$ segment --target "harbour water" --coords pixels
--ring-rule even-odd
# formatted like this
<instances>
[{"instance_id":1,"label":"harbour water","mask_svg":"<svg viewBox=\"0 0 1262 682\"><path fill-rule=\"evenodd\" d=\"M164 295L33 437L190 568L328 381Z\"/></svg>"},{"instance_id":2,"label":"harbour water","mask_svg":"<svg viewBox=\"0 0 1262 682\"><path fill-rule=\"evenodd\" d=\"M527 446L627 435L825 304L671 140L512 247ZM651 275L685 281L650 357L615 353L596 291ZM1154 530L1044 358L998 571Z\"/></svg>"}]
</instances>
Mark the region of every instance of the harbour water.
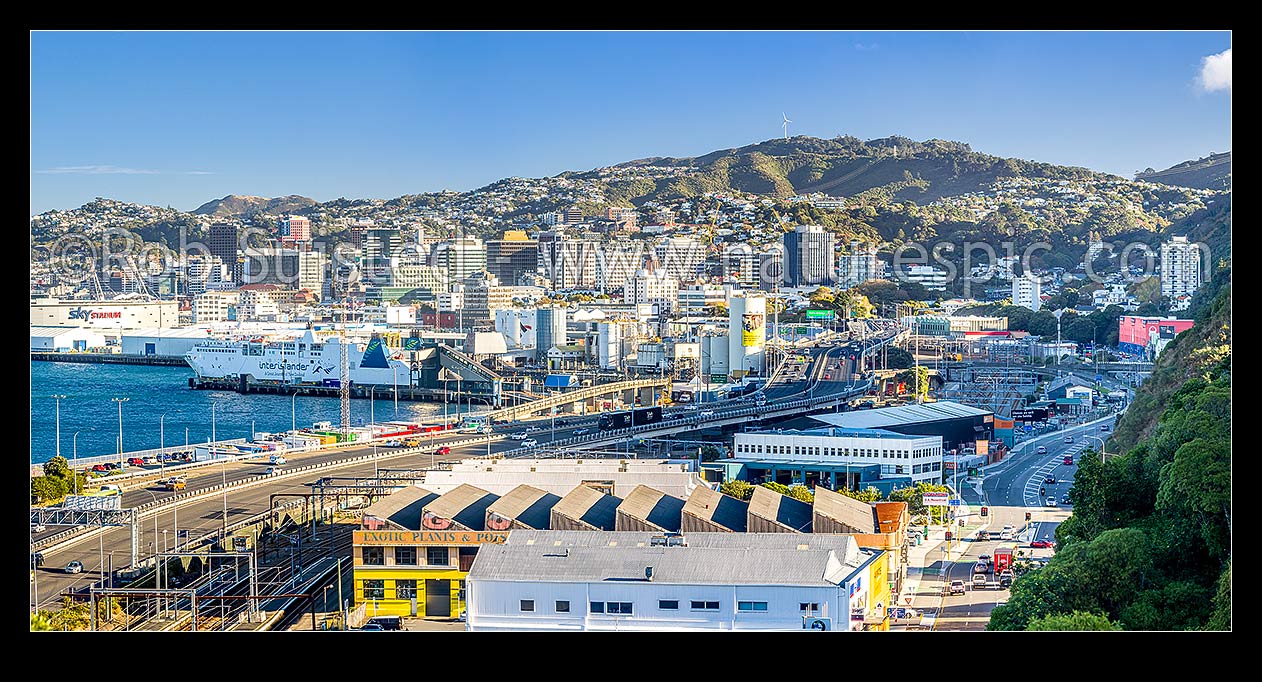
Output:
<instances>
[{"instance_id":1,"label":"harbour water","mask_svg":"<svg viewBox=\"0 0 1262 682\"><path fill-rule=\"evenodd\" d=\"M75 432L79 432L76 452L83 457L116 453L119 431L118 406L111 398L128 398L122 405L123 451L132 451L159 447L161 435L167 447L185 444L186 434L190 444L205 443L211 436L213 403L215 436L220 439L250 437L251 431L276 432L291 428L291 406L299 429L316 421L340 422L340 411L338 399L299 396L294 404L291 397L189 389L186 382L193 374L187 367L31 362L31 462L44 463L56 454L56 401L50 396L65 395L61 402L61 455L72 458ZM378 422L397 420L415 421L443 417L444 404L400 401L396 413L393 399L377 398L371 408L369 399L351 400L351 420L354 425L368 424L373 415ZM466 406L447 405L448 415L465 411ZM474 413L488 409L475 402L471 408Z\"/></svg>"}]
</instances>

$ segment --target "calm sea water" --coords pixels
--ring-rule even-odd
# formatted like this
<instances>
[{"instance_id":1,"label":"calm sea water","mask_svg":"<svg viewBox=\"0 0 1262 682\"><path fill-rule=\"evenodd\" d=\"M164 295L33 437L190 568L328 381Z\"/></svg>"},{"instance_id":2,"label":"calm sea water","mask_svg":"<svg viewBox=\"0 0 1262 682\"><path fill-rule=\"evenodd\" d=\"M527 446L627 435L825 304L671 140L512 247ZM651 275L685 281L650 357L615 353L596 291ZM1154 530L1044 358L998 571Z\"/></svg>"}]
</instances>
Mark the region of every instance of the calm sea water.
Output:
<instances>
[{"instance_id":1,"label":"calm sea water","mask_svg":"<svg viewBox=\"0 0 1262 682\"><path fill-rule=\"evenodd\" d=\"M189 368L129 365L31 362L31 460L37 463L47 461L56 454L56 401L50 397L55 394L67 396L61 400L61 455L71 458L74 432L79 431L77 446L78 456L108 455L117 451L118 406L111 398L129 398L122 406L124 452L160 447L160 416L164 415L165 446L183 445L187 433L188 443L205 443L211 436L211 411L214 403L214 432L219 439L249 437L252 425L255 431L274 432L291 428L291 396L243 394L232 392L188 389L187 379L194 376ZM300 428L326 419L336 424L341 419L338 399L298 396L296 403L296 422ZM356 399L351 401L351 420L354 425L367 424L373 411L378 422L395 420L394 401L380 398L374 401ZM402 401L398 403L397 419L411 421L443 415L443 404ZM474 403L472 409L475 413L487 407ZM458 412L455 404L448 406L449 415Z\"/></svg>"}]
</instances>

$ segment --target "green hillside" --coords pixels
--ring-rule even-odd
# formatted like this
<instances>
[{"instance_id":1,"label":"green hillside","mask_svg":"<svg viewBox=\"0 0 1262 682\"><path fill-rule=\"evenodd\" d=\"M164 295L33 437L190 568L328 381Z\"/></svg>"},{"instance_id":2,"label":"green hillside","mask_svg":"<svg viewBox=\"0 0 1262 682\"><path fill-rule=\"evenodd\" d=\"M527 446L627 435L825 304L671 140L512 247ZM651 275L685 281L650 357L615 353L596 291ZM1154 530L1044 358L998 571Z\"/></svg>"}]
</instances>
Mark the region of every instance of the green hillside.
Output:
<instances>
[{"instance_id":1,"label":"green hillside","mask_svg":"<svg viewBox=\"0 0 1262 682\"><path fill-rule=\"evenodd\" d=\"M1161 171L1149 169L1136 174L1136 180L1140 180L1200 189L1231 189L1231 152L1225 152L1190 161L1186 161Z\"/></svg>"},{"instance_id":2,"label":"green hillside","mask_svg":"<svg viewBox=\"0 0 1262 682\"><path fill-rule=\"evenodd\" d=\"M640 159L614 168L662 168L687 169L683 177L660 179L655 182L614 180L608 184L611 197L635 203L699 195L708 192L741 191L780 197L817 192L838 196L853 196L869 190L899 184L891 198L922 202L979 190L998 179L1012 177L1063 179L1107 179L1113 176L1081 168L997 157L972 151L968 144L940 140L914 141L908 138L894 137L865 141L849 136L828 139L800 136L785 139L776 139L735 149L721 150L697 157ZM585 177L591 173L581 173L574 176Z\"/></svg>"}]
</instances>

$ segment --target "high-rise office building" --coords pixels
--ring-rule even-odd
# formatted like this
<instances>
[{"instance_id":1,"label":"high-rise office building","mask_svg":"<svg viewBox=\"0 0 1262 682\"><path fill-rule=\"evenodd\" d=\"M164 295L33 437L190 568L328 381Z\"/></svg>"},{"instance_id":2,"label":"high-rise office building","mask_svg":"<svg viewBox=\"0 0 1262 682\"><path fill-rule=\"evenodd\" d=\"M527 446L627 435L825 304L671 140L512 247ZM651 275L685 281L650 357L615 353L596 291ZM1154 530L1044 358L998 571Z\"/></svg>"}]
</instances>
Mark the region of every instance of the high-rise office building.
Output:
<instances>
[{"instance_id":1,"label":"high-rise office building","mask_svg":"<svg viewBox=\"0 0 1262 682\"><path fill-rule=\"evenodd\" d=\"M290 289L299 289L301 252L293 249L275 248L265 248L261 249L246 249L244 253L244 264L243 281L245 285L274 284Z\"/></svg>"},{"instance_id":2,"label":"high-rise office building","mask_svg":"<svg viewBox=\"0 0 1262 682\"><path fill-rule=\"evenodd\" d=\"M302 242L309 242L311 238L311 228L309 219L299 216L295 216L285 215L280 222L280 235L283 241Z\"/></svg>"},{"instance_id":3,"label":"high-rise office building","mask_svg":"<svg viewBox=\"0 0 1262 682\"><path fill-rule=\"evenodd\" d=\"M535 272L538 264L538 242L528 238L525 232L520 230L510 230L504 232L501 239L486 241L486 270L505 285L517 285L522 274Z\"/></svg>"},{"instance_id":4,"label":"high-rise office building","mask_svg":"<svg viewBox=\"0 0 1262 682\"><path fill-rule=\"evenodd\" d=\"M662 241L654 246L654 251L660 268L682 282L693 282L697 277L699 269L705 261L705 250L700 241L685 237L674 237Z\"/></svg>"},{"instance_id":5,"label":"high-rise office building","mask_svg":"<svg viewBox=\"0 0 1262 682\"><path fill-rule=\"evenodd\" d=\"M225 222L218 222L211 225L208 232L207 246L211 255L219 258L221 263L230 266L237 262L238 242L238 229L237 225Z\"/></svg>"},{"instance_id":6,"label":"high-rise office building","mask_svg":"<svg viewBox=\"0 0 1262 682\"><path fill-rule=\"evenodd\" d=\"M447 276L450 282L461 282L476 272L487 271L487 251L483 240L470 236L436 243L433 248L433 261Z\"/></svg>"},{"instance_id":7,"label":"high-rise office building","mask_svg":"<svg viewBox=\"0 0 1262 682\"><path fill-rule=\"evenodd\" d=\"M398 230L386 228L366 229L363 235L361 254L361 276L365 279L370 281L388 274L391 264L391 258L400 255L403 240L403 236Z\"/></svg>"},{"instance_id":8,"label":"high-rise office building","mask_svg":"<svg viewBox=\"0 0 1262 682\"><path fill-rule=\"evenodd\" d=\"M553 289L595 288L597 284L597 267L599 243L591 240L585 240L568 237L560 230L541 231L538 242L538 270L551 280Z\"/></svg>"},{"instance_id":9,"label":"high-rise office building","mask_svg":"<svg viewBox=\"0 0 1262 682\"><path fill-rule=\"evenodd\" d=\"M572 206L565 211L565 222L568 224L577 224L583 222L583 214L580 208L576 206Z\"/></svg>"},{"instance_id":10,"label":"high-rise office building","mask_svg":"<svg viewBox=\"0 0 1262 682\"><path fill-rule=\"evenodd\" d=\"M625 303L638 304L642 303L655 304L659 306L659 312L668 315L676 308L678 296L678 280L669 273L657 271L653 272L646 269L641 269L628 279L623 289L623 299Z\"/></svg>"},{"instance_id":11,"label":"high-rise office building","mask_svg":"<svg viewBox=\"0 0 1262 682\"><path fill-rule=\"evenodd\" d=\"M841 256L840 278L839 285L846 288L853 287L873 279L879 279L882 274L882 264L877 257L877 248L875 244L861 244L856 240L852 240L849 245L849 251Z\"/></svg>"},{"instance_id":12,"label":"high-rise office building","mask_svg":"<svg viewBox=\"0 0 1262 682\"><path fill-rule=\"evenodd\" d=\"M835 236L819 226L808 226L802 225L784 235L784 280L786 286L791 287L832 284L837 280L833 259Z\"/></svg>"},{"instance_id":13,"label":"high-rise office building","mask_svg":"<svg viewBox=\"0 0 1262 682\"><path fill-rule=\"evenodd\" d=\"M784 285L784 249L783 244L775 243L766 251L758 254L758 288L764 291L772 291Z\"/></svg>"}]
</instances>

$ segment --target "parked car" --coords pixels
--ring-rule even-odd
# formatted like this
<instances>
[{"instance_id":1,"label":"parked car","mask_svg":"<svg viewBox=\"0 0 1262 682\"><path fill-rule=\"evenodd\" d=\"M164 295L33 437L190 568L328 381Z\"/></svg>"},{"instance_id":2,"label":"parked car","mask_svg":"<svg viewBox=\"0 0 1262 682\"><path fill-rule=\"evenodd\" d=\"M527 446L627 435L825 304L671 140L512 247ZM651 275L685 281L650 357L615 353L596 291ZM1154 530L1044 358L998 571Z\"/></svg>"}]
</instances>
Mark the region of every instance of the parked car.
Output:
<instances>
[{"instance_id":1,"label":"parked car","mask_svg":"<svg viewBox=\"0 0 1262 682\"><path fill-rule=\"evenodd\" d=\"M371 618L367 621L367 625L375 624L380 626L384 630L403 630L402 617L396 615L392 616L378 616Z\"/></svg>"},{"instance_id":2,"label":"parked car","mask_svg":"<svg viewBox=\"0 0 1262 682\"><path fill-rule=\"evenodd\" d=\"M963 595L965 592L965 584L963 580L952 580L949 586L949 595Z\"/></svg>"},{"instance_id":3,"label":"parked car","mask_svg":"<svg viewBox=\"0 0 1262 682\"><path fill-rule=\"evenodd\" d=\"M97 464L92 467L92 471L99 472L106 472L110 470L110 467L109 467L102 463L103 464Z\"/></svg>"},{"instance_id":4,"label":"parked car","mask_svg":"<svg viewBox=\"0 0 1262 682\"><path fill-rule=\"evenodd\" d=\"M77 574L82 572L84 568L82 563L77 560L72 560L64 568L65 573L70 574Z\"/></svg>"},{"instance_id":5,"label":"parked car","mask_svg":"<svg viewBox=\"0 0 1262 682\"><path fill-rule=\"evenodd\" d=\"M384 631L385 629L381 625L374 623L367 623L359 628L360 631Z\"/></svg>"},{"instance_id":6,"label":"parked car","mask_svg":"<svg viewBox=\"0 0 1262 682\"><path fill-rule=\"evenodd\" d=\"M147 456L142 459L142 464L147 466L156 465L160 462L156 457L152 456Z\"/></svg>"}]
</instances>

